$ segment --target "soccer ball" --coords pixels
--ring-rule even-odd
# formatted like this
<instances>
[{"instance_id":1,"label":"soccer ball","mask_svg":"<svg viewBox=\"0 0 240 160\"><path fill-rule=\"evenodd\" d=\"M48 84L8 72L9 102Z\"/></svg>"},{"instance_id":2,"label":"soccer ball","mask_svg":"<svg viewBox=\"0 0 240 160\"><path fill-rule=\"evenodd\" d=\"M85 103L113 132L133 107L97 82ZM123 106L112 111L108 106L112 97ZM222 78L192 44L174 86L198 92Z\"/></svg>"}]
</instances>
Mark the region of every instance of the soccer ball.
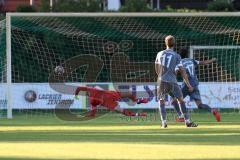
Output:
<instances>
[{"instance_id":1,"label":"soccer ball","mask_svg":"<svg viewBox=\"0 0 240 160\"><path fill-rule=\"evenodd\" d=\"M59 75L64 73L65 72L63 67L61 66L56 66L54 70L55 73Z\"/></svg>"}]
</instances>

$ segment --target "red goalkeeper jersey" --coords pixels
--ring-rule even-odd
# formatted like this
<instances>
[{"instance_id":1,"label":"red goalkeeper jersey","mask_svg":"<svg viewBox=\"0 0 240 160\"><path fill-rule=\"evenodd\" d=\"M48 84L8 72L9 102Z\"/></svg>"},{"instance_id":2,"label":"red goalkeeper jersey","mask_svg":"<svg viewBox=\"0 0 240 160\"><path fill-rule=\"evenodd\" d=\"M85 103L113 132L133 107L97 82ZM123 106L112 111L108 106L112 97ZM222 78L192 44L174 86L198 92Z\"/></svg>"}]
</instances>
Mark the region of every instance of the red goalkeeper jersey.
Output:
<instances>
[{"instance_id":1,"label":"red goalkeeper jersey","mask_svg":"<svg viewBox=\"0 0 240 160\"><path fill-rule=\"evenodd\" d=\"M118 106L118 102L121 98L121 96L119 92L113 91L109 91L99 90L95 88L85 87L78 87L75 93L75 95L79 95L77 94L81 91L86 91L88 94L90 98L90 104L94 106L101 105L110 109L113 110Z\"/></svg>"}]
</instances>

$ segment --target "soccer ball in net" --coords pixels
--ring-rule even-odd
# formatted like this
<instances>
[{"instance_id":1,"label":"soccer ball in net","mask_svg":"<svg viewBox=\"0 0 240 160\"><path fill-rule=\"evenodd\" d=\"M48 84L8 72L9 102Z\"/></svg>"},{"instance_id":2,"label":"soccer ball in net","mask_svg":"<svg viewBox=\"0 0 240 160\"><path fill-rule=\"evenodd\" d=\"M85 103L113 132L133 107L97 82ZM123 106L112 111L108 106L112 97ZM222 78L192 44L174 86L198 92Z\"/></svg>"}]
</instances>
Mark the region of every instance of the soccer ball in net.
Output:
<instances>
[{"instance_id":1,"label":"soccer ball in net","mask_svg":"<svg viewBox=\"0 0 240 160\"><path fill-rule=\"evenodd\" d=\"M65 72L63 67L61 66L56 66L54 70L55 74L58 74L59 75L64 73Z\"/></svg>"}]
</instances>

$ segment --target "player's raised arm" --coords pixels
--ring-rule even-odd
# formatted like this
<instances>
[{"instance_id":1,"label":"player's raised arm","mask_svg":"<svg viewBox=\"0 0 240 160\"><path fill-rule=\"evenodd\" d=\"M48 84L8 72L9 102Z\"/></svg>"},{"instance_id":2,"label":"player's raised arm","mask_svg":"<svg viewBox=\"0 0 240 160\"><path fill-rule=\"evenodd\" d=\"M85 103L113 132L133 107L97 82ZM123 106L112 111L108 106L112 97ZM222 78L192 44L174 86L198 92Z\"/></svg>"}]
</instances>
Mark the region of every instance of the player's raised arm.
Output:
<instances>
[{"instance_id":1,"label":"player's raised arm","mask_svg":"<svg viewBox=\"0 0 240 160\"><path fill-rule=\"evenodd\" d=\"M205 65L210 64L214 62L216 62L216 60L218 59L214 58L210 60L200 61L199 62L200 65Z\"/></svg>"},{"instance_id":2,"label":"player's raised arm","mask_svg":"<svg viewBox=\"0 0 240 160\"><path fill-rule=\"evenodd\" d=\"M88 91L89 89L90 88L86 87L81 86L79 87L75 90L75 96L77 96L78 95L80 91Z\"/></svg>"},{"instance_id":3,"label":"player's raised arm","mask_svg":"<svg viewBox=\"0 0 240 160\"><path fill-rule=\"evenodd\" d=\"M78 96L79 92L84 91L82 92L86 92L87 95L89 91L92 90L92 89L88 87L80 86L81 87L77 87L77 89L75 91L75 99L79 99L79 94Z\"/></svg>"}]
</instances>

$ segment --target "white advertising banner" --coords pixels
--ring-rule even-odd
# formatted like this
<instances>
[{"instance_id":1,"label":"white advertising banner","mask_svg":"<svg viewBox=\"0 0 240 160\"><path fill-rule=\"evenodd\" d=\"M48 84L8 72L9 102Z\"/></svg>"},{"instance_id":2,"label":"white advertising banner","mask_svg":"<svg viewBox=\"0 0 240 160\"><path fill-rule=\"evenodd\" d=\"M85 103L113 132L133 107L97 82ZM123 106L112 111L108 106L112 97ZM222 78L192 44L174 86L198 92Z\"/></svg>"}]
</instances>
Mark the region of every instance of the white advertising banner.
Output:
<instances>
[{"instance_id":1,"label":"white advertising banner","mask_svg":"<svg viewBox=\"0 0 240 160\"><path fill-rule=\"evenodd\" d=\"M228 83L218 83L216 82L212 83L210 82L206 83L202 82L201 84L200 82L199 89L201 94L201 98L203 103L208 105L213 108L240 108L240 82ZM146 104L142 104L133 106L126 105L126 104L127 103L123 102L120 103L122 107L127 108L157 108L158 106L158 102L156 98L156 94L151 91L153 91L155 86L141 86L135 87L137 86L132 86L136 92L143 91L147 94L143 97L149 97L150 102ZM194 100L191 100L188 95L184 100L185 100L187 108L197 108L196 103L195 105ZM172 108L171 103L171 97L167 96L166 107L168 108Z\"/></svg>"},{"instance_id":2,"label":"white advertising banner","mask_svg":"<svg viewBox=\"0 0 240 160\"><path fill-rule=\"evenodd\" d=\"M74 95L60 93L51 88L48 83L20 83L16 84L12 84L12 109L54 109L57 104L65 104L70 106L70 108L84 108L89 107L88 98L84 96L80 96L79 100L74 99ZM235 83L200 83L199 87L203 103L207 104L215 108L240 108L240 82ZM144 97L149 99L149 103L145 104L136 105L125 99L120 101L119 103L122 108L158 108L158 103L155 92L156 86L150 85L137 86L133 84L128 85L124 84L118 86L119 88L126 87L131 90L133 94L139 97ZM6 107L6 90L5 85L0 85L1 92L0 93L0 107ZM106 89L114 90L113 83L100 83L96 86ZM196 108L195 102L190 101L189 97L185 97L186 106L189 108ZM172 107L171 104L171 98L167 97L166 106L168 108ZM81 84L74 83L76 84L67 84L76 86ZM87 84L89 87L96 84Z\"/></svg>"},{"instance_id":3,"label":"white advertising banner","mask_svg":"<svg viewBox=\"0 0 240 160\"><path fill-rule=\"evenodd\" d=\"M13 109L54 109L58 103L67 104L68 104L72 107L78 108L85 107L83 104L83 96L82 98L81 96L79 100L74 100L74 95L65 94L59 93L51 88L48 83L20 83L16 84L12 84L12 99Z\"/></svg>"},{"instance_id":4,"label":"white advertising banner","mask_svg":"<svg viewBox=\"0 0 240 160\"><path fill-rule=\"evenodd\" d=\"M213 107L220 108L240 108L240 82L230 83L221 83L215 82L213 83L201 83L199 87L199 88L201 92L201 97L203 102Z\"/></svg>"}]
</instances>

